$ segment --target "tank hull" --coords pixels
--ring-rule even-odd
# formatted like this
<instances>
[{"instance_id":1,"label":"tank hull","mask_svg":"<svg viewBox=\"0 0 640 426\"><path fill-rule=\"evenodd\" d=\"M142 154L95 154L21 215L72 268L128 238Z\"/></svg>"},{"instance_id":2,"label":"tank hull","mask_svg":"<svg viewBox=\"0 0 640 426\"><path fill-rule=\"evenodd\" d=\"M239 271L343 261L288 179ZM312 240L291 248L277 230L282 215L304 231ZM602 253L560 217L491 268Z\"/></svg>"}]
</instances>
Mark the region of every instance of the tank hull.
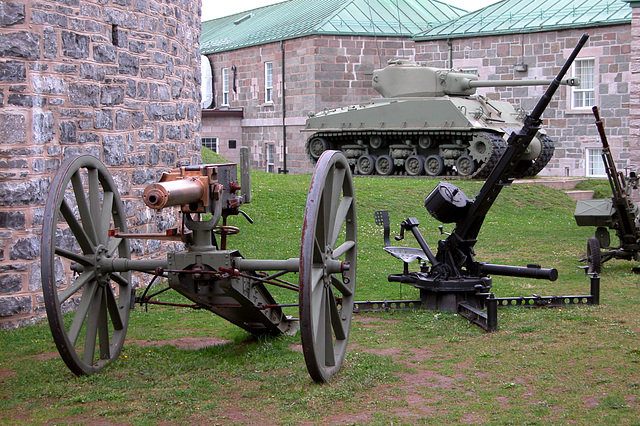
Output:
<instances>
[{"instance_id":1,"label":"tank hull","mask_svg":"<svg viewBox=\"0 0 640 426\"><path fill-rule=\"evenodd\" d=\"M516 110L509 102L491 101L481 97L464 97L444 96L431 98L386 98L376 99L370 103L323 111L314 115L307 120L305 130L312 133L306 143L307 152L312 161L317 160L324 149L339 149L345 153L355 173L362 174L450 175L477 178L486 177L501 154L509 134L522 126L525 115L523 110ZM519 163L515 177L533 176L541 171L553 155L553 142L541 131L530 145L526 155Z\"/></svg>"}]
</instances>

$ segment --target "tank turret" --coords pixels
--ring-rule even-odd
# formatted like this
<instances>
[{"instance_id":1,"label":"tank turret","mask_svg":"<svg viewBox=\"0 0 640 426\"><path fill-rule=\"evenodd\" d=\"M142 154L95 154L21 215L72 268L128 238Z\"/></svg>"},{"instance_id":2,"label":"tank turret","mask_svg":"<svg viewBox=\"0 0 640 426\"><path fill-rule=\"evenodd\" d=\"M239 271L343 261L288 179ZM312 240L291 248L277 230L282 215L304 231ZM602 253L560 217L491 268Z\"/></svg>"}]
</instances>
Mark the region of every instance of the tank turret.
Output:
<instances>
[{"instance_id":1,"label":"tank turret","mask_svg":"<svg viewBox=\"0 0 640 426\"><path fill-rule=\"evenodd\" d=\"M314 133L307 139L306 150L314 163L325 149L339 149L344 152L356 174L456 175L482 178L488 175L504 150L507 137L512 131L521 127L527 113L507 102L490 100L475 93L477 87L495 87L548 85L553 80L479 80L476 75L458 71L421 66L409 60L393 60L388 66L373 73L373 88L384 97L372 99L370 103L311 113L304 130ZM554 150L553 141L541 130L528 147L527 154L520 160L514 177L534 176L540 172L552 157ZM568 78L560 84L575 86L579 85L579 79Z\"/></svg>"}]
</instances>

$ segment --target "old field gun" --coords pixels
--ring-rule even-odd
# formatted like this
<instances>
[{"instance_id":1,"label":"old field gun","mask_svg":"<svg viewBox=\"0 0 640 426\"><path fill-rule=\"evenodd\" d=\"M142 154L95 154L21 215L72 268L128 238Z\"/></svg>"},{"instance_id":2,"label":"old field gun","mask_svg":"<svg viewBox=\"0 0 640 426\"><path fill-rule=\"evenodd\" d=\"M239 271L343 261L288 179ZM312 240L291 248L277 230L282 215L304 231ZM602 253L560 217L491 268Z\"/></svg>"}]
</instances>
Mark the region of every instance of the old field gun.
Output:
<instances>
[{"instance_id":1,"label":"old field gun","mask_svg":"<svg viewBox=\"0 0 640 426\"><path fill-rule=\"evenodd\" d=\"M421 298L420 304L427 309L457 311L488 329L493 330L497 324L481 312L488 300L492 300L495 307L496 299L488 293L492 286L492 275L498 275L542 279L554 281L559 276L555 268L548 269L532 264L523 267L483 263L475 260L474 248L481 227L487 214L503 187L511 184L518 164L532 139L537 135L541 122L541 116L588 37L584 34L562 68L532 111L525 119L523 127L510 135L506 149L484 183L475 199L468 198L457 186L449 182L441 182L425 199L425 208L434 218L443 223L455 223L455 228L446 238L438 241L437 252L433 252L419 231L417 218L406 218L401 224L400 235L395 239L402 240L406 231L412 232L420 248L390 247L388 211L376 212L376 222L384 227L386 251L404 262L404 273L393 274L388 277L389 281L409 284L419 289ZM554 296L545 300L539 298L531 304L565 303L565 298ZM420 272L409 272L408 264L417 259L421 260ZM589 296L579 297L580 304L589 300ZM569 303L574 303L574 299L569 299Z\"/></svg>"},{"instance_id":2,"label":"old field gun","mask_svg":"<svg viewBox=\"0 0 640 426\"><path fill-rule=\"evenodd\" d=\"M319 159L312 177L303 220L300 257L283 260L246 259L236 250L227 248L227 237L238 232L238 228L227 225L227 216L245 214L239 208L250 201L248 159L248 148L242 148L241 183L237 182L236 164L219 164L181 167L163 175L159 182L148 186L142 195L146 205L154 209L176 206L181 210L182 227L159 234L128 233L124 206L115 183L105 166L95 157L84 155L66 160L54 178L46 206L43 230L41 268L45 308L54 340L64 362L77 375L94 373L118 357L124 342L131 309L135 303L153 303L152 297L164 291L147 294L156 278L166 278L170 287L195 303L192 307L206 309L255 335L266 334L293 334L300 328L305 362L314 381L326 382L339 370L345 355L350 328L355 288L356 256L356 218L353 180L346 157L336 151L328 151ZM184 250L169 253L164 259L131 259L129 239L175 239L184 243ZM270 285L298 292L299 321L287 315L268 290ZM135 297L131 271L137 271L153 277L142 296ZM286 273L298 273L298 283L283 280ZM72 279L68 271L76 274Z\"/></svg>"},{"instance_id":3,"label":"old field gun","mask_svg":"<svg viewBox=\"0 0 640 426\"><path fill-rule=\"evenodd\" d=\"M617 170L604 127L604 123L600 117L597 105L592 108L602 145L602 158L612 193L612 198L585 200L578 200L575 211L574 217L578 226L596 226L595 236L588 239L586 257L581 260L587 262L586 273L601 273L602 263L612 259L622 259L640 261L640 207L630 199L632 191L638 188L638 174L634 171L630 171L626 176ZM619 240L619 245L611 246L611 240L608 228L614 230ZM640 267L633 267L633 272L640 273Z\"/></svg>"}]
</instances>

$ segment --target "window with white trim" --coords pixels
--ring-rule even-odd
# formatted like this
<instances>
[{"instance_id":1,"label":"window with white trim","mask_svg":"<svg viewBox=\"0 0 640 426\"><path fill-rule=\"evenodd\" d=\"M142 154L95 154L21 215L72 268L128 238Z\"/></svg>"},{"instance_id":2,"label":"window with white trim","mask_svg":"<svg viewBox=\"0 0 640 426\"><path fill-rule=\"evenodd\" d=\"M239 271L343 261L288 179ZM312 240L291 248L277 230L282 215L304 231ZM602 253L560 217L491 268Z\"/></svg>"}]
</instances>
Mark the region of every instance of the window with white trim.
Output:
<instances>
[{"instance_id":1,"label":"window with white trim","mask_svg":"<svg viewBox=\"0 0 640 426\"><path fill-rule=\"evenodd\" d=\"M581 82L580 86L572 87L571 105L572 109L588 109L595 105L595 58L588 58L584 59L576 59L573 65L572 70L573 77L579 78Z\"/></svg>"},{"instance_id":2,"label":"window with white trim","mask_svg":"<svg viewBox=\"0 0 640 426\"><path fill-rule=\"evenodd\" d=\"M223 68L222 71L222 105L225 106L229 106L229 68Z\"/></svg>"},{"instance_id":3,"label":"window with white trim","mask_svg":"<svg viewBox=\"0 0 640 426\"><path fill-rule=\"evenodd\" d=\"M211 150L216 153L218 153L218 138L206 137L201 138L202 146Z\"/></svg>"},{"instance_id":4,"label":"window with white trim","mask_svg":"<svg viewBox=\"0 0 640 426\"><path fill-rule=\"evenodd\" d=\"M602 148L585 148L586 162L586 177L606 177L606 172L603 160L602 159Z\"/></svg>"},{"instance_id":5,"label":"window with white trim","mask_svg":"<svg viewBox=\"0 0 640 426\"><path fill-rule=\"evenodd\" d=\"M275 144L271 143L267 143L269 144L266 144L266 171L269 173L275 173Z\"/></svg>"},{"instance_id":6,"label":"window with white trim","mask_svg":"<svg viewBox=\"0 0 640 426\"><path fill-rule=\"evenodd\" d=\"M273 62L265 62L265 103L273 103Z\"/></svg>"}]
</instances>

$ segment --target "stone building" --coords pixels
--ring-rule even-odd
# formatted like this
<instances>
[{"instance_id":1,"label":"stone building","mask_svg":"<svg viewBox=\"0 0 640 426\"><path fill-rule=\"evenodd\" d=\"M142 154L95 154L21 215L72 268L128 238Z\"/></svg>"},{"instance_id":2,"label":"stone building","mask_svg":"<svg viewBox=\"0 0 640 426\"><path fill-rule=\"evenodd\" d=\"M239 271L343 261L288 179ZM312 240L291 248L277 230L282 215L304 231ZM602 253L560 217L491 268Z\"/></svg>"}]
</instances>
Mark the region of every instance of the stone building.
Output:
<instances>
[{"instance_id":1,"label":"stone building","mask_svg":"<svg viewBox=\"0 0 640 426\"><path fill-rule=\"evenodd\" d=\"M140 189L155 180L160 173L176 166L200 162L200 0L60 0L56 1L0 0L0 327L12 327L28 321L43 311L40 276L40 243L44 206L52 177L65 158L79 154L89 154L100 158L112 172L126 208L128 225L136 231L157 231L156 220L163 227L171 225L171 218L160 219L140 207ZM160 245L134 240L132 246L133 253L147 255L160 251Z\"/></svg>"},{"instance_id":2,"label":"stone building","mask_svg":"<svg viewBox=\"0 0 640 426\"><path fill-rule=\"evenodd\" d=\"M287 2L203 23L202 52L210 58L213 70L214 104L203 112L203 140L217 143L218 152L231 159L237 158L237 148L243 144L252 148L255 166L272 172L285 168L294 173L308 172L312 166L304 151L307 134L300 132L308 112L360 103L379 96L370 86L371 70L385 66L388 60L398 57L410 59L429 66L460 68L478 73L481 79L516 79L553 78L583 31L592 35L572 72L577 73L586 84L577 89L561 88L544 116L544 127L555 141L556 153L541 175L600 176L604 174L599 155L599 143L590 108L594 103L601 108L619 168L629 167L633 141L629 140L631 8L620 0L521 1L505 0L439 24L424 17L424 24L430 27L419 33L390 34L376 31L373 6L368 10L368 2L346 1L333 18L297 33L281 23L292 21L304 28L304 21L291 7L298 3L310 11L315 7L304 0ZM491 99L505 99L529 110L543 91L543 86L478 90ZM266 37L260 30L260 25L269 18L275 27ZM356 2L361 8L359 13L350 13ZM395 15L391 14L387 23L392 29ZM451 10L447 15L460 14L460 10ZM425 9L441 6L434 2ZM272 80L264 78L270 71ZM407 8L401 1L400 10Z\"/></svg>"},{"instance_id":3,"label":"stone building","mask_svg":"<svg viewBox=\"0 0 640 426\"><path fill-rule=\"evenodd\" d=\"M249 146L253 155L252 167L274 172L286 169L295 173L312 171L312 165L304 150L305 134L300 133L309 112L367 101L373 95L370 73L395 57L415 57L415 44L411 37L417 33L461 15L464 11L436 1L426 0L417 1L391 0L372 2L365 0L333 0L320 2L313 0L292 0L202 23L202 54L209 56L213 71L213 104L203 110L203 143L217 146L218 153L237 162L240 145Z\"/></svg>"}]
</instances>

